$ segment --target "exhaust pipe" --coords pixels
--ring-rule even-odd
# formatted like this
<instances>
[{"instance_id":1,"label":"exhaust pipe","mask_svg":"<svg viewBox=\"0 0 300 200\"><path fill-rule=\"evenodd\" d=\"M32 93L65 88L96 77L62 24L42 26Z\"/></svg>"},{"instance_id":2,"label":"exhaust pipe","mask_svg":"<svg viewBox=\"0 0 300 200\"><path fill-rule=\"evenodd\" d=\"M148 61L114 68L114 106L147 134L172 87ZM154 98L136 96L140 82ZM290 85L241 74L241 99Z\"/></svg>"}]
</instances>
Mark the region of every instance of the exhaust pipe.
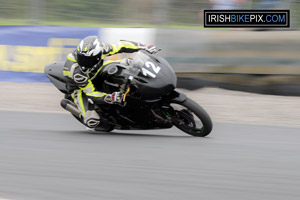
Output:
<instances>
[{"instance_id":1,"label":"exhaust pipe","mask_svg":"<svg viewBox=\"0 0 300 200\"><path fill-rule=\"evenodd\" d=\"M62 99L61 102L61 106L66 110L70 112L77 117L80 118L81 113L78 109L76 105L71 101L67 99Z\"/></svg>"}]
</instances>

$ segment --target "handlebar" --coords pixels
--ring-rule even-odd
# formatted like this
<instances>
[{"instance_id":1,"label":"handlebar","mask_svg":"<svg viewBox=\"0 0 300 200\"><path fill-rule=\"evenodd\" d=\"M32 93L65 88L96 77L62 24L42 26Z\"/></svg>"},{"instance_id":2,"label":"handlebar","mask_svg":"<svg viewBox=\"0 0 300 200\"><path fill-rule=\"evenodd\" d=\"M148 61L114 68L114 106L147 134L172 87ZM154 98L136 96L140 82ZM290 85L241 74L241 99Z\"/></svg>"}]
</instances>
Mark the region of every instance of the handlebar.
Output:
<instances>
[{"instance_id":1,"label":"handlebar","mask_svg":"<svg viewBox=\"0 0 300 200\"><path fill-rule=\"evenodd\" d=\"M155 49L157 50L151 53L148 51L144 49L138 51L140 51L145 52L150 54L154 54L157 53L163 49L161 48L157 48L159 49Z\"/></svg>"}]
</instances>

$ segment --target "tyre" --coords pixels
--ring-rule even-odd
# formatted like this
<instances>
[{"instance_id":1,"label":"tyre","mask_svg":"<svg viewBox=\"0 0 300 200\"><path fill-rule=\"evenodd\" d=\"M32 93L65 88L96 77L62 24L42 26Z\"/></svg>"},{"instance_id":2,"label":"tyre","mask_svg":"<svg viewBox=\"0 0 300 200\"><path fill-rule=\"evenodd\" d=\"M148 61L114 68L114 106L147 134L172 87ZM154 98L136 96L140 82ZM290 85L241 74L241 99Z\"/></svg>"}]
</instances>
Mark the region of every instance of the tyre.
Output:
<instances>
[{"instance_id":1,"label":"tyre","mask_svg":"<svg viewBox=\"0 0 300 200\"><path fill-rule=\"evenodd\" d=\"M211 119L206 111L199 105L194 101L191 99L187 98L184 102L180 103L172 103L171 106L174 109L171 118L173 123L177 128L190 135L198 137L204 137L208 135L211 131L213 126L212 123Z\"/></svg>"}]
</instances>

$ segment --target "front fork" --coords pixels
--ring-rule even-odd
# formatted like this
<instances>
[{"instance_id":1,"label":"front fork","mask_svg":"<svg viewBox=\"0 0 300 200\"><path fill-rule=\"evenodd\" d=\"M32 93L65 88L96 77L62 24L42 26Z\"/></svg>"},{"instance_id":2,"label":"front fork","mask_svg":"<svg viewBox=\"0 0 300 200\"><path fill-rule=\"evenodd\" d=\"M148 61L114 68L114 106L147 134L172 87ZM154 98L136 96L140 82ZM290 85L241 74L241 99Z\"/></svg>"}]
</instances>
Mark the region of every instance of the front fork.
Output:
<instances>
[{"instance_id":1,"label":"front fork","mask_svg":"<svg viewBox=\"0 0 300 200\"><path fill-rule=\"evenodd\" d=\"M175 114L175 112L172 106L171 107L171 103L175 103L180 104L184 102L187 98L187 96L179 91L175 90L174 90L167 96L167 100L166 98L163 105L162 104L162 109L161 109L163 114L164 114L167 119L173 123Z\"/></svg>"}]
</instances>

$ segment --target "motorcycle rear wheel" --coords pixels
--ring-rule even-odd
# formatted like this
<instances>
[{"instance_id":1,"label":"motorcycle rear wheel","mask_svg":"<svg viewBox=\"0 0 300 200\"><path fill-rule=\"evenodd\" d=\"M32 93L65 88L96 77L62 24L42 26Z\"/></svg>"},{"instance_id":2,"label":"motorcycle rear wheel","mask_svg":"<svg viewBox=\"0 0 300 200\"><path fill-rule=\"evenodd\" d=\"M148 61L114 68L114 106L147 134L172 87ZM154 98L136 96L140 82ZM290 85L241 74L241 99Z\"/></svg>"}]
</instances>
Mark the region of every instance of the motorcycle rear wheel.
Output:
<instances>
[{"instance_id":1,"label":"motorcycle rear wheel","mask_svg":"<svg viewBox=\"0 0 300 200\"><path fill-rule=\"evenodd\" d=\"M171 105L174 110L174 111L171 118L172 118L173 123L177 128L190 135L197 137L203 137L207 136L211 132L213 125L212 126L212 121L209 115L208 114L201 106L191 99L187 98L184 102L180 103L172 103Z\"/></svg>"}]
</instances>

